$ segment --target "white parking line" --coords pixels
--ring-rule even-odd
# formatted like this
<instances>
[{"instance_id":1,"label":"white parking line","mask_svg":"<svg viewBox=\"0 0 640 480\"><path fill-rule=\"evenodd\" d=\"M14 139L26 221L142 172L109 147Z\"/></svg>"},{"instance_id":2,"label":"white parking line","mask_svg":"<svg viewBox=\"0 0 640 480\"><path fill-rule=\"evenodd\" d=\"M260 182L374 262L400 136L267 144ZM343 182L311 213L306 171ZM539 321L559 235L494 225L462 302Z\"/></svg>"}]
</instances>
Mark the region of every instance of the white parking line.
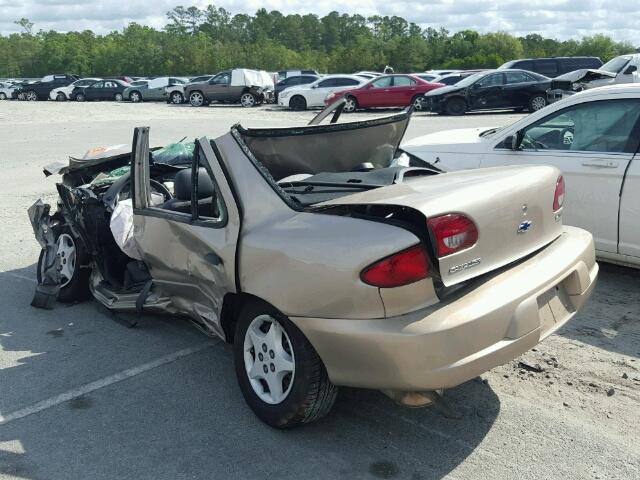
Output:
<instances>
[{"instance_id":1,"label":"white parking line","mask_svg":"<svg viewBox=\"0 0 640 480\"><path fill-rule=\"evenodd\" d=\"M32 277L28 277L20 274L18 274L11 272L0 272L19 279L20 279L29 281L35 283L37 283L37 279Z\"/></svg>"},{"instance_id":2,"label":"white parking line","mask_svg":"<svg viewBox=\"0 0 640 480\"><path fill-rule=\"evenodd\" d=\"M199 345L181 350L135 367L129 368L114 374L54 396L13 412L6 415L0 415L0 426L42 411L58 405L91 392L138 375L148 371L201 351L214 345L211 341Z\"/></svg>"}]
</instances>

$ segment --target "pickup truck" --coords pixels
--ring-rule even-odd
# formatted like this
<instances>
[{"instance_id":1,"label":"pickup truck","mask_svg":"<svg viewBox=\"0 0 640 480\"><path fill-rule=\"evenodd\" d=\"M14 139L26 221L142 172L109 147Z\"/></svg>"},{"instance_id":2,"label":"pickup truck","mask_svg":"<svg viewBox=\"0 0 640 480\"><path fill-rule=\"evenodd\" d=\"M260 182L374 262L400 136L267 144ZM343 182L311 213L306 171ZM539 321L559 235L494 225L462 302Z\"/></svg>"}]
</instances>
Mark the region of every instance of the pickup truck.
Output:
<instances>
[{"instance_id":1,"label":"pickup truck","mask_svg":"<svg viewBox=\"0 0 640 480\"><path fill-rule=\"evenodd\" d=\"M53 75L48 75L35 82L29 83L24 83L19 85L15 92L18 99L31 101L44 100L48 99L52 90L56 88L67 86L79 79L79 76L67 74L55 74Z\"/></svg>"}]
</instances>

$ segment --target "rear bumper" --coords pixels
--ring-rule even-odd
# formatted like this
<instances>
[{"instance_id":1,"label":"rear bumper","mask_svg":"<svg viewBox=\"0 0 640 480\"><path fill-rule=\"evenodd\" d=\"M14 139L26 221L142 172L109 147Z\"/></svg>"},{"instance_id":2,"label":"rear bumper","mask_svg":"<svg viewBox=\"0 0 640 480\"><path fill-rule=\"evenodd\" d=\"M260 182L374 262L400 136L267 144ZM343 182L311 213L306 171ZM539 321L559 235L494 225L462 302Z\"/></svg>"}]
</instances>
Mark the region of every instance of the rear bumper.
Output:
<instances>
[{"instance_id":1,"label":"rear bumper","mask_svg":"<svg viewBox=\"0 0 640 480\"><path fill-rule=\"evenodd\" d=\"M459 297L422 310L399 316L381 319L353 320L292 317L292 321L302 330L322 359L334 384L358 387L414 391L449 388L469 380L494 367L506 363L530 349L573 317L589 297L595 285L598 269L595 259L593 239L589 232L566 226L562 235L551 244L521 263L493 274L482 283Z\"/></svg>"}]
</instances>

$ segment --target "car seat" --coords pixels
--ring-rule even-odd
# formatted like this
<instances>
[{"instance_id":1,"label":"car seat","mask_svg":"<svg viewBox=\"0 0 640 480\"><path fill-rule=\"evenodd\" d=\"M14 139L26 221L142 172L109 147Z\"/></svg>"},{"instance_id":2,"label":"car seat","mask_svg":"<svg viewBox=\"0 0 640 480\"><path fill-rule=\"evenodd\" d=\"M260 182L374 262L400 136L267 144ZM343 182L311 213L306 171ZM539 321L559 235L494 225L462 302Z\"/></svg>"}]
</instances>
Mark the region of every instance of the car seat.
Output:
<instances>
[{"instance_id":1,"label":"car seat","mask_svg":"<svg viewBox=\"0 0 640 480\"><path fill-rule=\"evenodd\" d=\"M191 214L192 186L192 169L188 168L179 171L174 178L174 197L163 204L161 208L172 211ZM198 170L198 198L197 202L198 216L218 218L218 214L217 203L214 201L215 197L215 189L212 181L206 169L201 167Z\"/></svg>"}]
</instances>

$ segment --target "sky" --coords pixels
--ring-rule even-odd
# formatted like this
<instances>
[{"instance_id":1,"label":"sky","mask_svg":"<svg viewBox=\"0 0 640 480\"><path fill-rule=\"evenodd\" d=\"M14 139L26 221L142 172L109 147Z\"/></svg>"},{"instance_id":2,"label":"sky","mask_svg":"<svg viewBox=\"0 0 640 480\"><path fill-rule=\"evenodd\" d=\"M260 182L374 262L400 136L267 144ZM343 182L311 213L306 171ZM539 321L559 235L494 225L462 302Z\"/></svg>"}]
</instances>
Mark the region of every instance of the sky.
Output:
<instances>
[{"instance_id":1,"label":"sky","mask_svg":"<svg viewBox=\"0 0 640 480\"><path fill-rule=\"evenodd\" d=\"M636 45L640 44L640 38L637 34L640 23L640 0L418 0L219 0L215 2L203 0L100 0L0 0L0 32L4 34L21 31L12 21L25 17L35 24L34 29L66 31L90 29L98 33L120 30L131 21L159 28L166 24L166 12L178 5L191 5L204 6L210 3L223 7L232 13L253 13L259 8L297 14L315 13L322 16L334 10L344 13L368 15L396 15L425 27L445 28L453 32L465 29L471 29L482 32L505 31L519 36L534 33L562 40L604 33L619 41L629 41Z\"/></svg>"}]
</instances>

